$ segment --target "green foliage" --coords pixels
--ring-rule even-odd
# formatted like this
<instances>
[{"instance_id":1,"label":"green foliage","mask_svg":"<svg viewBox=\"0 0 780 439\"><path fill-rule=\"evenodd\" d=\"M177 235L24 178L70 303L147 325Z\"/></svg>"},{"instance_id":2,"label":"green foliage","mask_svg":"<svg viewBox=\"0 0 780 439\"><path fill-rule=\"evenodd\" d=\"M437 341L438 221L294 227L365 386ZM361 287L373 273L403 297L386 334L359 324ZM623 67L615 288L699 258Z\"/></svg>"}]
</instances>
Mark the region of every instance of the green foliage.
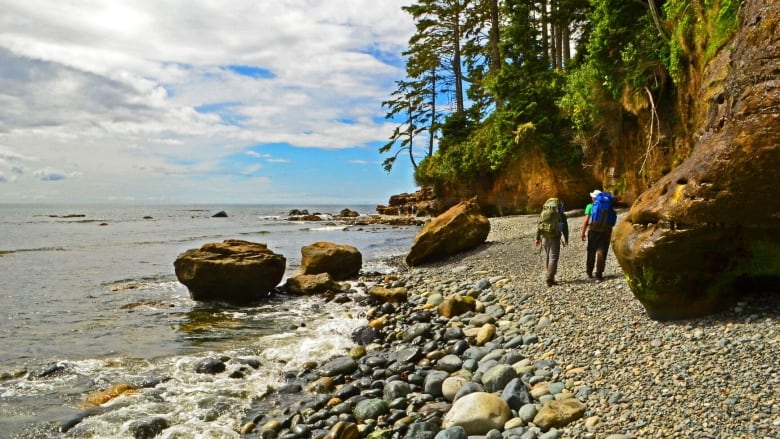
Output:
<instances>
[{"instance_id":1,"label":"green foliage","mask_svg":"<svg viewBox=\"0 0 780 439\"><path fill-rule=\"evenodd\" d=\"M540 148L551 165L580 167L586 145L614 147L621 139L604 137L616 123L630 122L630 118L654 105L673 95L672 87L683 83L691 69L702 66L729 41L737 30L740 0L560 0L554 3L520 0L504 0L500 2L479 2L468 0L419 0L404 8L415 20L418 31L410 41L408 71L411 93L396 96L395 115L409 114L408 121L394 137L403 146L426 130L438 140L438 151L432 149L414 172L417 183L437 185L455 181L463 183L494 174L509 162L532 148ZM549 44L552 40L542 24L564 24L579 40L575 49L575 61L565 63L565 69L551 68ZM467 91L471 107L450 109L445 118L435 104L436 97L452 92L453 75L471 83ZM499 44L495 45L491 16L501 4ZM462 65L455 61L458 47L463 49ZM623 120L614 120L621 110L625 110ZM397 153L384 164L391 167ZM663 120L664 124L674 124L675 120ZM461 66L467 73L459 76ZM542 4L549 13L542 14Z\"/></svg>"},{"instance_id":2,"label":"green foliage","mask_svg":"<svg viewBox=\"0 0 780 439\"><path fill-rule=\"evenodd\" d=\"M439 146L439 150L447 151L451 145L456 145L467 140L471 132L473 125L466 113L451 113L445 120L441 127L442 133L442 139Z\"/></svg>"},{"instance_id":3,"label":"green foliage","mask_svg":"<svg viewBox=\"0 0 780 439\"><path fill-rule=\"evenodd\" d=\"M513 120L502 118L506 113L498 111L484 124L481 129L476 131L474 136L475 140L475 146L483 151L485 155L488 168L492 171L499 169L503 166L508 158L518 158L522 145L514 140L512 128ZM529 123L524 131L530 136L533 136L533 124Z\"/></svg>"},{"instance_id":4,"label":"green foliage","mask_svg":"<svg viewBox=\"0 0 780 439\"><path fill-rule=\"evenodd\" d=\"M414 178L421 184L425 183L429 184L451 180L466 182L474 181L479 175L489 171L490 167L483 149L485 138L481 134L483 127L478 132L468 136L459 142L449 142L446 148L441 148L431 157L424 160L425 166L419 166Z\"/></svg>"},{"instance_id":5,"label":"green foliage","mask_svg":"<svg viewBox=\"0 0 780 439\"><path fill-rule=\"evenodd\" d=\"M626 87L636 89L648 86L655 90L663 81L663 61L669 58L669 47L665 42L662 30L657 27L647 6L641 2L628 2L621 0L592 0L594 8L589 17L592 29L586 44L587 52L587 61L598 73L602 80L602 85L608 89L615 100L619 100Z\"/></svg>"},{"instance_id":6,"label":"green foliage","mask_svg":"<svg viewBox=\"0 0 780 439\"><path fill-rule=\"evenodd\" d=\"M684 79L685 67L692 57L699 56L701 65L705 65L734 35L738 29L738 18L741 1L737 0L668 0L663 6L669 22L673 24L673 31L671 40L667 67L676 83L680 83Z\"/></svg>"},{"instance_id":7,"label":"green foliage","mask_svg":"<svg viewBox=\"0 0 780 439\"><path fill-rule=\"evenodd\" d=\"M596 68L591 64L586 64L569 73L564 89L564 93L558 103L565 116L570 119L575 129L582 132L590 132L596 127L597 123L601 123L599 102L604 100L605 96L599 91L603 89Z\"/></svg>"},{"instance_id":8,"label":"green foliage","mask_svg":"<svg viewBox=\"0 0 780 439\"><path fill-rule=\"evenodd\" d=\"M712 11L715 15L714 20L715 25L709 40L710 42L706 49L705 54L706 55L705 62L713 57L717 51L735 35L738 29L739 21L739 11L741 3L740 0L721 0L717 2L720 7L712 9ZM708 0L707 11L712 7L711 3L717 3L713 0Z\"/></svg>"},{"instance_id":9,"label":"green foliage","mask_svg":"<svg viewBox=\"0 0 780 439\"><path fill-rule=\"evenodd\" d=\"M395 128L387 143L378 149L381 155L391 153L394 147L399 146L394 154L383 161L383 167L386 172L390 172L399 154L405 151L409 152L412 165L416 168L413 152L414 140L417 135L427 130L431 133L430 127L425 124L430 120L428 107L426 103L424 93L419 90L425 84L420 81L397 81L398 89L392 93L392 99L382 103L383 107L388 108L387 119L391 119L397 116L403 116L403 122Z\"/></svg>"},{"instance_id":10,"label":"green foliage","mask_svg":"<svg viewBox=\"0 0 780 439\"><path fill-rule=\"evenodd\" d=\"M669 20L674 23L673 31L671 40L669 44L669 55L667 63L667 68L674 82L679 84L683 79L685 72L685 68L693 42L695 25L697 21L695 11L688 0L669 0L664 5L664 10Z\"/></svg>"}]
</instances>

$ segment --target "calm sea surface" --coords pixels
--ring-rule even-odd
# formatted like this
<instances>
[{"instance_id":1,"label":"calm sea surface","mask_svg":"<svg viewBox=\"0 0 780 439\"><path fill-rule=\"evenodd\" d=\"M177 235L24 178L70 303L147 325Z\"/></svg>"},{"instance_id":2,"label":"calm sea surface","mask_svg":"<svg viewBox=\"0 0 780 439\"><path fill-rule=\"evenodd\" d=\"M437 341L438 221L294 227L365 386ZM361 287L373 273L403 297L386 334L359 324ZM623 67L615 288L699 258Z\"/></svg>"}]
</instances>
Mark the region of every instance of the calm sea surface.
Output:
<instances>
[{"instance_id":1,"label":"calm sea surface","mask_svg":"<svg viewBox=\"0 0 780 439\"><path fill-rule=\"evenodd\" d=\"M370 216L376 206L247 206L118 206L0 205L0 371L7 379L0 381L0 438L110 438L133 437L128 428L132 421L161 415L171 423L162 438L237 438L240 421L253 400L281 381L284 370L294 370L308 360L319 360L344 353L351 344L349 337L353 329L366 323L353 304L340 305L313 298L276 297L258 306L237 308L219 307L192 301L186 288L176 280L172 263L180 253L208 242L236 239L267 243L270 249L287 257L287 276L300 266L300 247L319 241L353 245L363 253L364 271L387 271L381 260L408 252L418 227L346 226L329 222L329 216L347 208ZM61 423L84 412L85 397L115 384L136 383L162 376L171 378L159 385L113 401L65 433L58 431ZM217 375L196 374L193 363L212 355L258 359L262 365L242 379L228 378L229 372ZM323 214L324 222L287 221L287 213L294 208ZM228 218L212 218L218 211L226 211Z\"/></svg>"}]
</instances>

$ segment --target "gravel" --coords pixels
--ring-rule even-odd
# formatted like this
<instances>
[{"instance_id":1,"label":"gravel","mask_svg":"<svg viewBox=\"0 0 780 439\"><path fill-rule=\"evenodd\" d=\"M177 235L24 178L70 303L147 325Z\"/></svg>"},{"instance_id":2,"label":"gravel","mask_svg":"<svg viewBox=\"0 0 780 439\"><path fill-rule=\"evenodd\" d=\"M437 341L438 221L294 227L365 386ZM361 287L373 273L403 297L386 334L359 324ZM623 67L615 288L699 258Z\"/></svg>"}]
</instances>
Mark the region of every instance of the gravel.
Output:
<instances>
[{"instance_id":1,"label":"gravel","mask_svg":"<svg viewBox=\"0 0 780 439\"><path fill-rule=\"evenodd\" d=\"M536 215L491 218L491 230L486 243L478 248L423 267L409 268L399 262L400 276L409 278L473 280L475 285L481 280L502 277L510 279L514 306L539 320L536 331L542 342L521 346L528 358L553 358L564 370L565 383L587 406L586 416L559 430L562 438L780 438L780 333L780 294L750 294L724 313L704 318L667 322L649 320L640 303L634 298L611 250L608 258L604 283L595 283L585 276L585 243L580 240L582 216L569 217L571 244L562 249L556 287L545 286L543 257L533 245Z\"/></svg>"}]
</instances>

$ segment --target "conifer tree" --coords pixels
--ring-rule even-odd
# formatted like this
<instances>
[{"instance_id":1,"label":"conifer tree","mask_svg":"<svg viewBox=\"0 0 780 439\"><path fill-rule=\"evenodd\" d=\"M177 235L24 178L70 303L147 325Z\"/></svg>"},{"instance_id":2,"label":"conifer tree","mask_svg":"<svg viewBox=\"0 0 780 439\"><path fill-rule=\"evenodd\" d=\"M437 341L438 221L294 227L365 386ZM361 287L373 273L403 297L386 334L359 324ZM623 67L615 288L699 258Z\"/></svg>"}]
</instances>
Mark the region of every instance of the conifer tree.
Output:
<instances>
[{"instance_id":1,"label":"conifer tree","mask_svg":"<svg viewBox=\"0 0 780 439\"><path fill-rule=\"evenodd\" d=\"M390 153L399 142L398 150L382 162L384 169L389 172L401 152L408 152L413 167L417 167L414 152L416 138L421 135L427 136L426 156L432 156L437 136L445 113L440 111L439 100L441 96L451 96L454 112L464 112L464 95L461 52L461 22L467 0L422 0L414 4L403 8L415 20L416 32L409 40L409 47L403 54L406 58L406 80L395 82L399 86L391 95L392 99L382 103L389 110L385 118L392 119L401 118L401 124L394 130L389 142L380 148L380 153Z\"/></svg>"}]
</instances>

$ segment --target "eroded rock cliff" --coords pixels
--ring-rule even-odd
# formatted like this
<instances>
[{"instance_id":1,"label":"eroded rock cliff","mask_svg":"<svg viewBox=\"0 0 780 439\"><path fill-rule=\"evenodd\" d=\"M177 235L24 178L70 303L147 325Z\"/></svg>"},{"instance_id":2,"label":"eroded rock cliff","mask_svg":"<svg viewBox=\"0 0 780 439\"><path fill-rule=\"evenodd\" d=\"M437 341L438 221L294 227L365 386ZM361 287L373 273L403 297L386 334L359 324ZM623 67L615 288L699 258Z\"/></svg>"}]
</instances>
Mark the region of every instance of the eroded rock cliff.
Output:
<instances>
[{"instance_id":1,"label":"eroded rock cliff","mask_svg":"<svg viewBox=\"0 0 780 439\"><path fill-rule=\"evenodd\" d=\"M726 47L704 68L699 90L694 100L699 106L690 110L703 114L698 133L692 139L694 147L690 157L662 178L636 200L623 221L618 224L613 235L613 248L634 293L652 318L663 320L698 316L716 312L736 300L740 291L771 289L780 277L780 205L774 193L780 181L780 3L772 0L750 0L743 3L740 15L740 30L730 45Z\"/></svg>"}]
</instances>

